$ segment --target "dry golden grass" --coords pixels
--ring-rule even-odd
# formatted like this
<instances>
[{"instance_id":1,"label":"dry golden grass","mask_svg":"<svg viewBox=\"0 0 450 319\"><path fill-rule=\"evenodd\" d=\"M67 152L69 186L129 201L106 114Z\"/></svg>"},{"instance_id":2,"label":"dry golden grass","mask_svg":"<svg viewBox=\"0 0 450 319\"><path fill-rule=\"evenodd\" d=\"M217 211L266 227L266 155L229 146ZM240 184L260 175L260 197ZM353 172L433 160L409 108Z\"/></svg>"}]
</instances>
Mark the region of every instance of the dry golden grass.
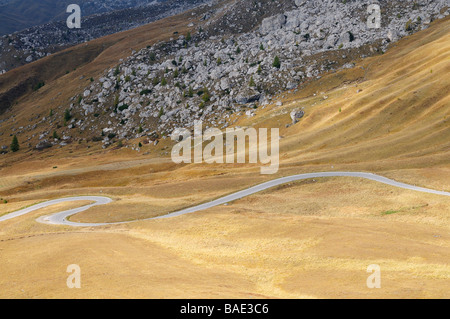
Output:
<instances>
[{"instance_id":1,"label":"dry golden grass","mask_svg":"<svg viewBox=\"0 0 450 319\"><path fill-rule=\"evenodd\" d=\"M276 298L347 298L448 297L450 273L450 245L448 215L442 208L449 206L450 200L434 195L417 196L412 192L357 179L355 185L350 185L349 180L334 178L295 183L206 211L173 219L145 221L119 226L79 229L38 225L41 235L28 238L2 236L0 247L3 256L9 256L2 264L3 280L0 284L1 297L108 297L193 298L197 297ZM82 270L82 290L74 291L64 286L67 275L64 268L73 263L79 264ZM371 264L380 264L382 272L382 287L379 291L366 288L366 267ZM27 224L33 225L31 216L8 227L7 232L14 235ZM386 208L403 210L395 214L384 215Z\"/></svg>"},{"instance_id":2,"label":"dry golden grass","mask_svg":"<svg viewBox=\"0 0 450 319\"><path fill-rule=\"evenodd\" d=\"M0 231L0 297L113 297L193 298L198 297L281 298L448 298L450 289L450 249L449 227L450 199L442 196L412 192L365 180L350 178L323 178L292 183L213 209L172 219L141 221L124 225L93 228L56 227L38 224L33 220L44 212L38 212L2 223ZM401 41L385 54L359 62L355 69L331 74L310 83L297 93L284 94L282 107L270 106L257 112L255 117L241 120L238 124L281 128L281 170L276 176L261 176L256 165L174 165L169 158L159 155L172 144L166 139L157 147L146 146L151 154L146 156L125 150L105 151L72 145L69 149L47 151L34 158L22 153L9 157L0 166L0 196L9 200L8 204L0 204L0 214L46 199L75 195L110 195L116 202L72 217L75 221L93 222L126 220L150 217L215 198L279 176L318 171L370 171L404 182L430 188L449 191L450 169L450 94L450 19L446 18L426 30ZM82 290L74 291L66 287L66 266L75 263L82 268ZM381 265L382 288L373 290L366 288L366 267L371 264ZM296 125L285 129L291 109L305 106L306 116Z\"/></svg>"}]
</instances>

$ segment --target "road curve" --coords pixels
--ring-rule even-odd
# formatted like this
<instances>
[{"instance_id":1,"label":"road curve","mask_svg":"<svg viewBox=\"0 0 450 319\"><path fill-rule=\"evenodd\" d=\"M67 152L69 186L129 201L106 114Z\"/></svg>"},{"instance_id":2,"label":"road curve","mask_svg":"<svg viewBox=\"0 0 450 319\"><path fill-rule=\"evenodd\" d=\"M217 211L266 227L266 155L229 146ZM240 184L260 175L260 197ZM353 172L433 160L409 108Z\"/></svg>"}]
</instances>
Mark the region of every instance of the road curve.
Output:
<instances>
[{"instance_id":1,"label":"road curve","mask_svg":"<svg viewBox=\"0 0 450 319\"><path fill-rule=\"evenodd\" d=\"M77 208L69 210L54 214L50 216L43 217L39 217L37 221L42 223L60 225L66 225L77 226L82 225L77 223L72 223L66 220L66 218L73 215L89 209L95 206L108 204L108 203L112 202L112 199L106 197L98 196L78 196L76 197L70 197L52 200L43 202L0 217L0 222L12 219L29 213L49 206L57 204L66 202L81 201L93 201L94 203ZM96 226L105 225L107 224L94 224ZM63 222L57 222L59 221L65 221Z\"/></svg>"},{"instance_id":2,"label":"road curve","mask_svg":"<svg viewBox=\"0 0 450 319\"><path fill-rule=\"evenodd\" d=\"M217 199L212 201L154 218L142 219L143 220L152 220L170 218L200 211L217 206L225 204L282 184L306 179L326 177L358 177L409 190L445 196L450 196L450 192L439 191L415 186L395 181L372 173L356 172L321 172L317 173L311 173L288 176L263 183L249 188ZM75 201L94 201L94 203L81 207L57 213L50 216L39 217L37 221L42 223L56 225L64 225L78 227L87 227L111 225L130 223L131 222L101 223L79 223L67 221L67 218L75 214L85 211L94 206L107 204L113 201L110 198L97 196L81 196L79 197L72 197L53 200L41 203L6 215L0 218L0 222L14 218L48 206L64 202Z\"/></svg>"}]
</instances>

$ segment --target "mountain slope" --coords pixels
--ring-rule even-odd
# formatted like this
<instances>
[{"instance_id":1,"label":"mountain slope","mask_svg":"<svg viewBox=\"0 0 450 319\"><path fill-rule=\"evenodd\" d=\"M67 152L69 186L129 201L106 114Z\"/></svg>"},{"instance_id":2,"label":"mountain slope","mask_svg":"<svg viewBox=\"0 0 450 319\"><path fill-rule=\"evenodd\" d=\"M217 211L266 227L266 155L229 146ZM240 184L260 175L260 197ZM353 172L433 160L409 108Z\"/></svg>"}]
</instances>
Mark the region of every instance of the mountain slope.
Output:
<instances>
[{"instance_id":1,"label":"mountain slope","mask_svg":"<svg viewBox=\"0 0 450 319\"><path fill-rule=\"evenodd\" d=\"M358 2L346 3L322 1L296 4L286 1L276 4L256 4L247 0L201 7L188 13L143 28L94 41L36 63L28 69L41 68L45 72L36 72L41 78L33 77L33 72L24 72L26 68L0 77L1 112L8 110L4 125L21 137L26 136L31 148L51 137L53 132L65 137L64 141L51 141L53 145L78 142L82 139L102 141L104 147L117 143L119 139L129 140L140 137L171 134L176 127L192 125L194 119L201 119L222 127L232 124L236 115L249 113L253 110L268 105L274 94L318 78L327 72L354 67L354 62L363 57L381 54L398 38L428 27L431 20L449 13L443 1L431 1L434 5L417 10L409 7L402 2L387 8L390 16L382 29L367 29L366 20L358 18L367 8ZM35 95L46 94L44 106L35 119L29 118L29 123L41 118L38 123L18 126L12 116L16 110L22 109L19 99L24 95L23 104L36 103ZM72 78L71 67L76 64L86 64L86 71L77 80L81 87L70 85L54 92L54 84L44 80L48 72L48 80L57 79L65 83ZM148 40L157 38L157 34L142 34L143 30L158 30L153 26L165 26L165 39L170 41L156 43ZM102 58L111 61L102 74L90 71L102 69L92 60L100 51ZM105 50L115 39L122 39L120 47L123 51ZM61 118L66 109L72 113L72 121L62 126ZM239 26L245 6L253 18ZM186 25L181 28L167 28L173 20L182 25L184 19ZM337 14L330 14L326 9L336 7L343 9ZM68 66L64 64L64 57L75 56ZM404 26L410 19L418 20L406 30ZM112 140L104 136L106 130L118 138ZM139 40L125 38L134 34L143 36ZM276 67L273 63L275 57L280 57L282 62ZM59 96L69 89L73 92L71 96ZM114 65L114 58L127 58ZM45 116L51 111L56 117L49 119ZM145 47L135 53L129 49ZM90 57L84 58L93 48L94 53ZM187 25L193 36L187 36ZM239 31L240 26L251 31ZM269 11L274 16L265 18ZM45 81L46 87L38 89ZM28 94L35 87L37 92ZM323 29L317 30L318 22ZM416 19L421 14L424 19Z\"/></svg>"},{"instance_id":2,"label":"mountain slope","mask_svg":"<svg viewBox=\"0 0 450 319\"><path fill-rule=\"evenodd\" d=\"M35 218L73 208L88 203L67 203L2 223L0 230L1 267L0 296L7 298L330 298L448 298L450 232L449 199L429 194L421 194L352 178L327 178L287 184L227 205L176 218L91 229L74 229L36 223ZM449 113L448 90L442 92L437 76L448 85L448 19L403 41L385 55L357 64L369 70L339 72L312 82L296 95L286 93L283 107L272 106L242 124L268 125L278 123L281 128L289 121L289 110L304 106L307 112L304 120L282 131L282 174L322 170L370 170L418 185L449 191L450 169L448 158L448 131L438 127ZM226 166L197 165L177 166L161 158L161 149L170 145L162 142L163 146L146 148L152 154L147 156L126 150L98 152L82 145L67 152L63 148L25 158L7 158L0 169L0 194L10 202L0 205L0 215L47 199L78 194L99 194L114 198L113 204L95 208L73 217L74 221L88 222L130 220L158 215L223 195L263 181L257 168L244 165ZM83 289L66 289L66 266L75 262L83 267ZM416 91L429 94L429 102L412 101L386 108L390 89L404 99ZM382 270L382 289L367 289L367 266L376 263ZM436 141L420 141L422 133L435 135ZM381 124L389 120L395 131L390 135ZM388 92L386 100L376 94L385 87ZM435 87L428 90L420 78L430 81ZM333 140L334 123L341 139ZM391 138L409 136L403 143ZM380 109L372 105L372 98L380 104ZM316 164L309 157L314 156L320 160ZM365 154L364 145L372 147ZM329 98L323 101L322 90Z\"/></svg>"},{"instance_id":3,"label":"mountain slope","mask_svg":"<svg viewBox=\"0 0 450 319\"><path fill-rule=\"evenodd\" d=\"M418 193L353 178L319 178L283 185L229 204L177 218L79 230L36 223L35 218L85 204L67 203L2 223L0 230L1 269L0 296L7 298L375 298L449 298L450 198ZM239 116L236 126L280 127L281 169L277 176L260 176L259 165L175 165L167 154L174 143L163 138L158 145L145 145L140 152L125 148L110 147L104 151L99 144L80 138L81 142L37 152L26 148L14 154L0 155L0 197L8 201L0 205L0 215L49 199L79 195L100 195L114 198L113 203L73 216L75 222L127 221L159 215L225 195L279 176L318 171L369 171L415 185L450 191L450 112L449 87L450 17L431 23L429 28L401 40L382 54L354 61L355 67L330 72L301 84L300 88L275 95L271 103L256 110L253 116ZM169 36L179 27L186 26L186 21L166 20L167 24L157 24L151 27L175 28L155 37L145 36L146 28L120 36L90 63L85 64L20 100L6 126L2 126L2 144L11 141L8 133L30 123L31 116L47 115L50 108L65 103L86 85L89 76L100 77L105 68L114 68L119 57L128 55L128 49ZM66 289L66 267L74 262L82 266L83 289ZM382 272L382 289L367 289L367 266L379 264ZM290 111L302 109L306 115L293 126ZM129 147L145 140L138 138L124 143ZM38 123L48 130L46 121Z\"/></svg>"},{"instance_id":4,"label":"mountain slope","mask_svg":"<svg viewBox=\"0 0 450 319\"><path fill-rule=\"evenodd\" d=\"M281 158L280 174L327 170L354 170L382 172L390 177L431 188L448 190L449 165L449 80L447 76L449 65L448 54L450 18L433 23L430 28L401 41L384 55L362 60L353 68L330 73L319 79L307 83L296 92L287 92L273 98L273 103L256 111L252 117L241 116L235 125L262 127L279 127L283 137L280 142ZM145 145L140 153L126 149L119 150L115 148L104 150L96 143L85 139L78 143L73 143L62 149L56 148L41 153L31 152L3 155L3 171L7 176L17 162L32 160L36 156L41 159L56 156L59 162L71 154L79 154L75 167L82 167L82 171L99 170L104 163L123 161L119 166L126 170L121 173L127 176L129 167L135 167L141 179L152 178L140 172L139 166L155 159L161 160L169 171L174 170L183 177L184 166L171 165L167 150L174 144L167 139L161 139L158 145ZM43 103L29 103L30 107L17 114L15 126L25 124L31 112L40 112L40 105L49 105L59 90L68 98L72 89L77 89L81 84L78 77L89 68L85 66L82 71L63 80L56 81L54 85L35 96L41 96ZM39 176L39 187L64 184L63 171L59 173L55 171L56 177ZM298 124L286 127L291 121L289 112L305 107L306 115ZM234 166L218 165L216 169L230 172L244 173ZM100 174L101 185L112 183L113 176ZM124 144L131 147L147 139L139 138ZM251 165L241 169L258 172L259 167ZM100 160L100 165L89 163L91 155ZM428 172L434 175L432 179L424 178ZM80 181L87 177L87 173L79 175ZM5 145L11 137L3 135ZM277 106L276 101L283 101L283 106ZM133 175L125 178L132 183ZM97 62L108 63L107 60L98 59ZM408 174L419 169L420 174ZM7 193L14 194L14 186ZM35 188L33 181L29 187Z\"/></svg>"},{"instance_id":5,"label":"mountain slope","mask_svg":"<svg viewBox=\"0 0 450 319\"><path fill-rule=\"evenodd\" d=\"M448 189L450 146L450 79L447 75L450 71L450 18L428 29L401 41L383 55L363 60L353 69L328 75L307 85L297 93L287 96L283 107L257 112L255 117L236 123L242 125L254 125L262 127L282 126L281 135L282 165L287 172L318 170L348 170L389 171L388 176L395 178L404 175L397 170L412 171L422 169L424 175L414 180L420 183L429 172L434 178L427 182L440 189ZM288 128L282 127L290 122L288 116L292 110L304 108L306 115L299 123ZM432 171L438 171L443 176L436 176Z\"/></svg>"},{"instance_id":6,"label":"mountain slope","mask_svg":"<svg viewBox=\"0 0 450 319\"><path fill-rule=\"evenodd\" d=\"M0 6L0 21L3 21L0 25L0 35L7 34L22 30L32 26L44 24L53 21L64 20L69 16L66 12L67 6L74 2L69 0L41 0L37 1L29 0L12 0ZM82 15L86 16L120 9L136 7L153 3L155 0L139 0L125 1L121 0L109 1L82 0L77 2L82 11Z\"/></svg>"}]
</instances>

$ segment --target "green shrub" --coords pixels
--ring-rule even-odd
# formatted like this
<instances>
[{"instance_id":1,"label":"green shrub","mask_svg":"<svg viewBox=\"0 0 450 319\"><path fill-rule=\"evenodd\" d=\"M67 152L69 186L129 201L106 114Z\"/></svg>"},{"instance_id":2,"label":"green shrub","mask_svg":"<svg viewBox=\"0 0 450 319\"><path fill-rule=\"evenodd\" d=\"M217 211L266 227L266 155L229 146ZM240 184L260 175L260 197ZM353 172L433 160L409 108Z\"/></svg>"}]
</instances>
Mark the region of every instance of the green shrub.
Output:
<instances>
[{"instance_id":1,"label":"green shrub","mask_svg":"<svg viewBox=\"0 0 450 319\"><path fill-rule=\"evenodd\" d=\"M141 91L140 94L141 96L144 95L150 94L152 91L148 89L145 89Z\"/></svg>"},{"instance_id":2,"label":"green shrub","mask_svg":"<svg viewBox=\"0 0 450 319\"><path fill-rule=\"evenodd\" d=\"M387 210L389 211L385 211L380 214L384 215L389 215L399 213L399 211L391 210Z\"/></svg>"},{"instance_id":3,"label":"green shrub","mask_svg":"<svg viewBox=\"0 0 450 319\"><path fill-rule=\"evenodd\" d=\"M349 36L350 38L350 42L353 42L355 38L352 32L348 31Z\"/></svg>"},{"instance_id":4,"label":"green shrub","mask_svg":"<svg viewBox=\"0 0 450 319\"><path fill-rule=\"evenodd\" d=\"M66 109L64 115L64 121L67 122L72 118L72 116L69 110L70 109Z\"/></svg>"},{"instance_id":5,"label":"green shrub","mask_svg":"<svg viewBox=\"0 0 450 319\"><path fill-rule=\"evenodd\" d=\"M16 152L19 151L20 148L17 136L15 135L14 134L12 141L12 142L10 146L10 148L12 152Z\"/></svg>"},{"instance_id":6,"label":"green shrub","mask_svg":"<svg viewBox=\"0 0 450 319\"><path fill-rule=\"evenodd\" d=\"M281 66L280 60L278 56L277 55L274 59L273 63L273 67L278 68L282 67Z\"/></svg>"},{"instance_id":7,"label":"green shrub","mask_svg":"<svg viewBox=\"0 0 450 319\"><path fill-rule=\"evenodd\" d=\"M253 76L250 78L249 86L251 87L255 87L256 85L254 81Z\"/></svg>"},{"instance_id":8,"label":"green shrub","mask_svg":"<svg viewBox=\"0 0 450 319\"><path fill-rule=\"evenodd\" d=\"M33 85L33 90L36 91L43 87L44 85L45 87L45 82L43 81L38 83L34 86Z\"/></svg>"},{"instance_id":9,"label":"green shrub","mask_svg":"<svg viewBox=\"0 0 450 319\"><path fill-rule=\"evenodd\" d=\"M202 97L202 99L205 103L209 101L210 101L210 96L208 91L206 89Z\"/></svg>"},{"instance_id":10,"label":"green shrub","mask_svg":"<svg viewBox=\"0 0 450 319\"><path fill-rule=\"evenodd\" d=\"M121 111L125 110L129 108L129 105L125 104L121 105L123 106L118 107L118 110Z\"/></svg>"},{"instance_id":11,"label":"green shrub","mask_svg":"<svg viewBox=\"0 0 450 319\"><path fill-rule=\"evenodd\" d=\"M407 21L405 25L405 31L411 31L412 29L412 21L411 19Z\"/></svg>"}]
</instances>

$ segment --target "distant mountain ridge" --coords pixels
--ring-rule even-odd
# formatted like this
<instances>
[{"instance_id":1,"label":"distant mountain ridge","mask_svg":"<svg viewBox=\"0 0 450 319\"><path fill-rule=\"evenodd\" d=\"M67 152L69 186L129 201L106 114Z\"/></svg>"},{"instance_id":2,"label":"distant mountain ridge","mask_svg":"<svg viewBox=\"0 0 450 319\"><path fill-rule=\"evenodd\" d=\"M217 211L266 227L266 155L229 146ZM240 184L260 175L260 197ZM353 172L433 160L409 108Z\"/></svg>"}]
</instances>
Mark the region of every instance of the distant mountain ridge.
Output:
<instances>
[{"instance_id":1,"label":"distant mountain ridge","mask_svg":"<svg viewBox=\"0 0 450 319\"><path fill-rule=\"evenodd\" d=\"M152 0L137 0L121 1L122 5L143 5L135 7L113 10L113 6L106 6L113 0L108 0L104 2L87 1L81 6L82 16L81 29L68 29L65 19L69 14L65 13L66 8L64 6L64 15L57 21L37 25L11 34L0 36L0 74L36 60L71 46L105 36L138 27L163 18L181 13L208 2L210 0L160 0L156 3ZM100 5L106 12L88 15L90 11L84 7L96 4L96 10L100 10Z\"/></svg>"},{"instance_id":2,"label":"distant mountain ridge","mask_svg":"<svg viewBox=\"0 0 450 319\"><path fill-rule=\"evenodd\" d=\"M64 20L66 17L66 9L68 5L75 2L72 0L0 0L0 21L3 21L0 25L0 35L8 34L34 26L43 24L54 21ZM81 6L83 16L88 16L94 14L103 13L121 9L138 7L153 4L159 2L165 2L166 0L80 0L76 2Z\"/></svg>"}]
</instances>

